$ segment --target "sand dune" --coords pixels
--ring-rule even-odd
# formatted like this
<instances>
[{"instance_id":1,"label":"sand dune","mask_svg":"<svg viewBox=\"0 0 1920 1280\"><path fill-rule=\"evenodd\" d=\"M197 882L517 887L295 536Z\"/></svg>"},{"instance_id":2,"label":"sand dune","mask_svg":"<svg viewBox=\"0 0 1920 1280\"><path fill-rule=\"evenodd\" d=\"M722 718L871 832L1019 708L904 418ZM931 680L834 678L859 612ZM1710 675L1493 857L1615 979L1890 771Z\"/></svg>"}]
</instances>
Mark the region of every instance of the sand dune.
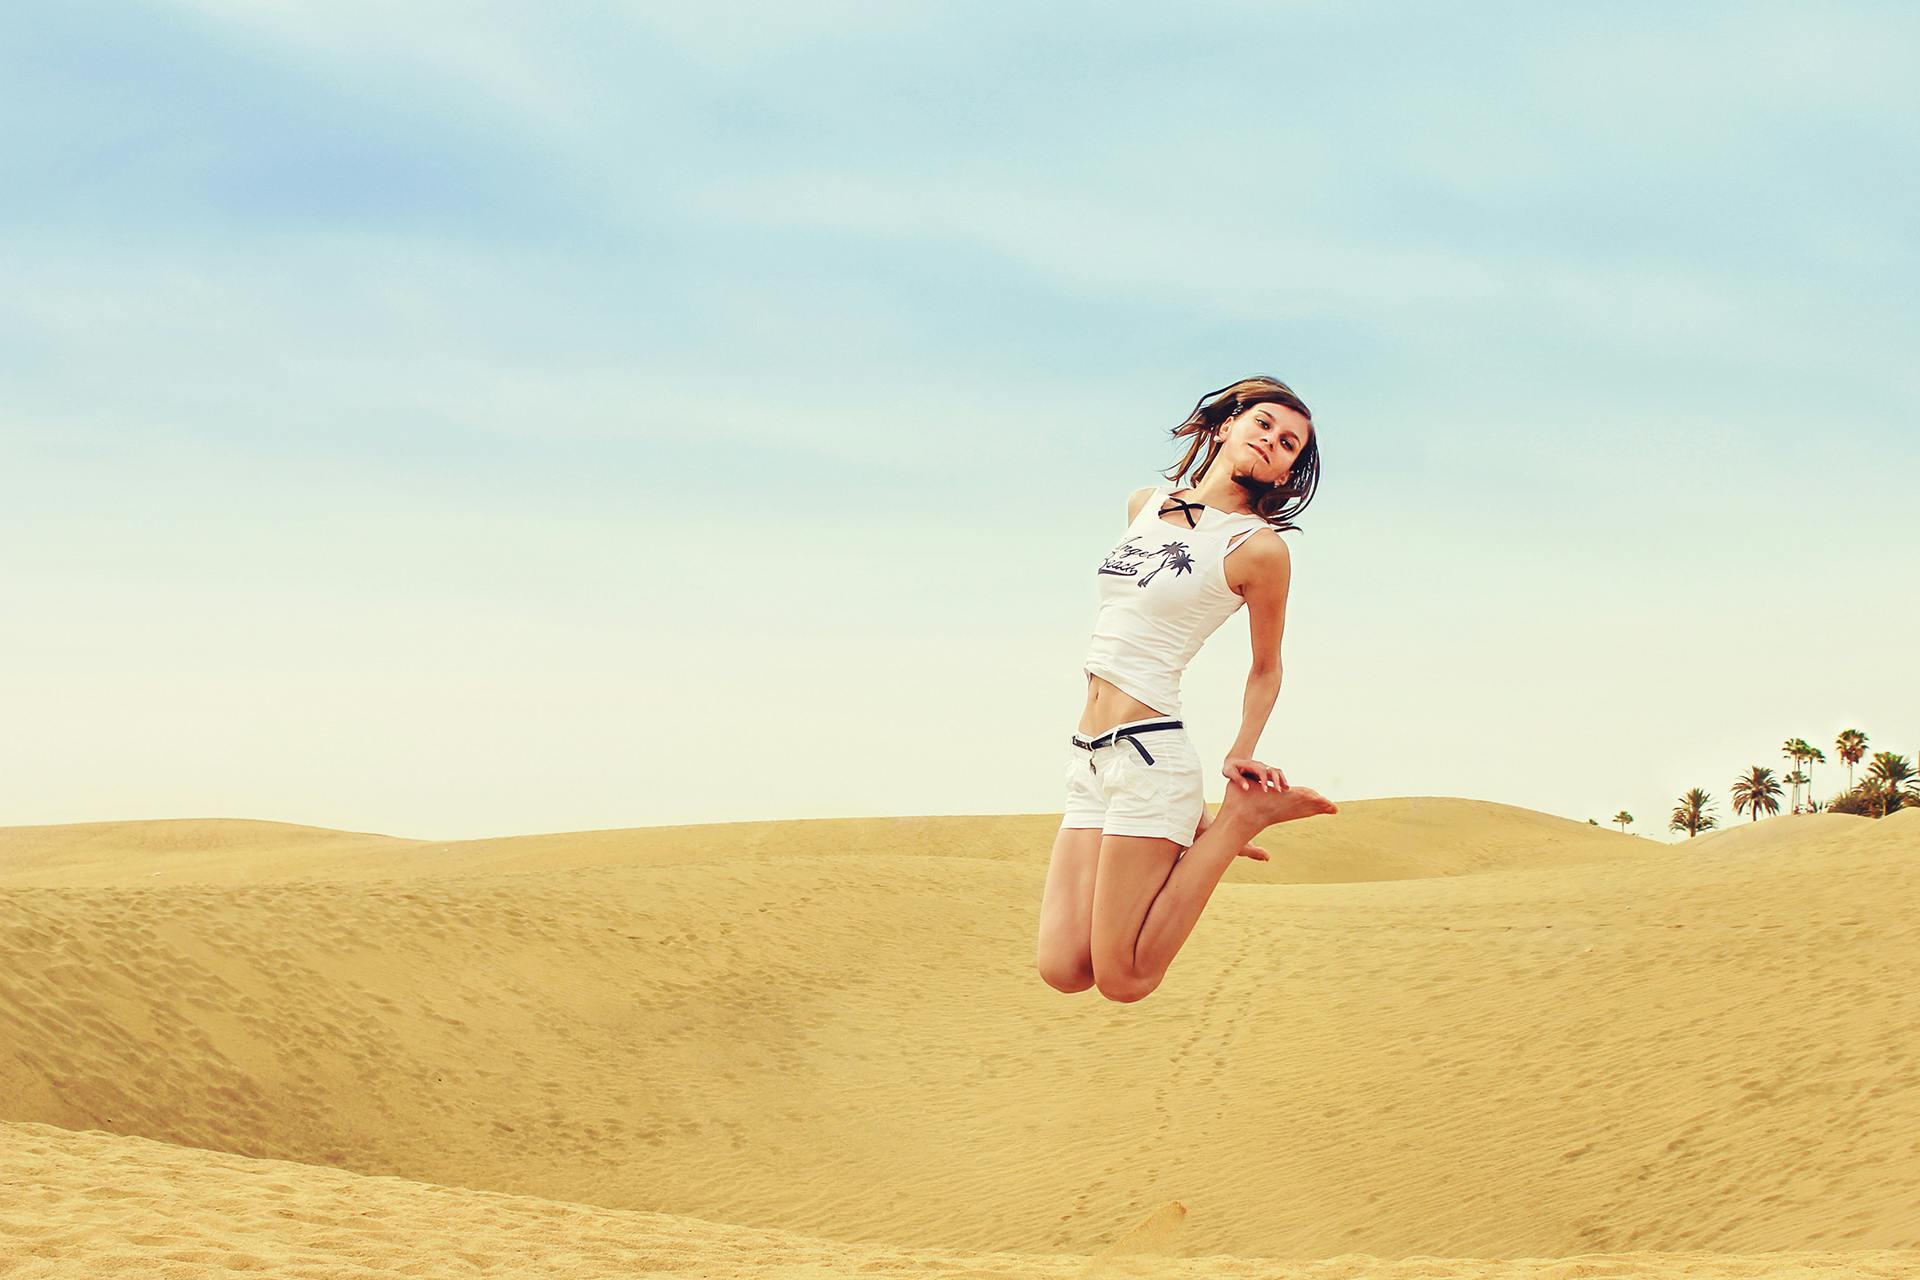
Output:
<instances>
[{"instance_id":1,"label":"sand dune","mask_svg":"<svg viewBox=\"0 0 1920 1280\"><path fill-rule=\"evenodd\" d=\"M1903 1280L1920 1267L1920 1252L1886 1250L1731 1255L1711 1252L1596 1254L1514 1260L1417 1258L1383 1259L1357 1253L1323 1260L1177 1256L1188 1211L1177 1202L1161 1206L1093 1255L992 1253L840 1242L830 1238L359 1175L321 1166L253 1159L104 1133L0 1122L0 1171L30 1189L15 1202L0 1200L0 1239L14 1246L0 1274L19 1276L120 1273L149 1276L248 1273L317 1280L432 1275L756 1277L760 1280L889 1274L1088 1280L1098 1277L1290 1277L1299 1280L1551 1280L1601 1276L1734 1280L1806 1277Z\"/></svg>"},{"instance_id":2,"label":"sand dune","mask_svg":"<svg viewBox=\"0 0 1920 1280\"><path fill-rule=\"evenodd\" d=\"M0 828L0 886L78 886L191 882L230 883L326 873L334 867L357 865L378 866L419 843L387 836L269 822L213 819L98 823Z\"/></svg>"},{"instance_id":3,"label":"sand dune","mask_svg":"<svg viewBox=\"0 0 1920 1280\"><path fill-rule=\"evenodd\" d=\"M320 1274L460 1274L520 1251L550 1269L829 1275L869 1270L1131 1275L1137 1249L1182 1259L1174 1275L1920 1275L1920 1235L1920 999L1910 974L1920 955L1920 821L1820 815L1768 819L1672 846L1483 801L1413 798L1344 804L1341 816L1268 832L1272 864L1237 863L1160 991L1132 1006L1047 989L1032 971L1033 929L1054 815L737 824L438 843L256 823L126 823L0 830L0 1246L58 1275L185 1250L283 1261ZM382 1221L340 1226L349 1205Z\"/></svg>"},{"instance_id":4,"label":"sand dune","mask_svg":"<svg viewBox=\"0 0 1920 1280\"><path fill-rule=\"evenodd\" d=\"M1813 843L1823 844L1834 839L1844 839L1855 832L1864 835L1875 830L1879 820L1855 815L1822 812L1817 814L1781 815L1771 819L1737 819L1679 844L1683 847L1725 842L1756 850Z\"/></svg>"},{"instance_id":5,"label":"sand dune","mask_svg":"<svg viewBox=\"0 0 1920 1280\"><path fill-rule=\"evenodd\" d=\"M1060 818L1054 815L949 816L744 822L580 832L441 842L240 820L185 820L0 828L0 887L269 883L305 879L348 880L443 877L477 874L849 856L957 858L1026 864L1045 856ZM1310 824L1288 834L1287 855L1247 878L1257 881L1354 881L1450 875L1507 867L1559 865L1661 854L1662 845L1515 806L1448 796L1347 801L1338 824Z\"/></svg>"}]
</instances>

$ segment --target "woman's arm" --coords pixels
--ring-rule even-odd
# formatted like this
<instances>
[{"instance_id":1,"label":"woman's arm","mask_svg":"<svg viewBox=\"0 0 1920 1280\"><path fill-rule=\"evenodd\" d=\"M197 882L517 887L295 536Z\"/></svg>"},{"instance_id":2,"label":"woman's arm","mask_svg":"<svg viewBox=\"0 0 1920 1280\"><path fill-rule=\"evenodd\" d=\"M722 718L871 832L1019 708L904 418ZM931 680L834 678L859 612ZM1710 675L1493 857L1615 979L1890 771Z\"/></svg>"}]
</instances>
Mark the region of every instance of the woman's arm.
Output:
<instances>
[{"instance_id":1,"label":"woman's arm","mask_svg":"<svg viewBox=\"0 0 1920 1280\"><path fill-rule=\"evenodd\" d=\"M1279 769L1259 764L1252 758L1277 698L1282 681L1281 651L1291 574L1290 550L1282 537L1257 533L1228 558L1230 585L1237 589L1248 607L1252 656L1243 701L1242 723L1222 771L1231 779L1238 778L1245 789L1263 780L1263 772L1284 789L1287 785Z\"/></svg>"}]
</instances>

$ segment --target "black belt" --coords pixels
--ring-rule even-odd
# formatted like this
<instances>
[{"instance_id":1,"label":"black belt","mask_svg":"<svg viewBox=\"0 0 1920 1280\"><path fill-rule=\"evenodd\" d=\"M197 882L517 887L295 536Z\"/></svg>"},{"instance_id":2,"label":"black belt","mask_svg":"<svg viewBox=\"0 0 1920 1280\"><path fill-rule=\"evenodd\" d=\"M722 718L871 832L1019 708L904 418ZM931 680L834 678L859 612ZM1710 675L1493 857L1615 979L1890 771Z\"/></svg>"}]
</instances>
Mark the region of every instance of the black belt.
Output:
<instances>
[{"instance_id":1,"label":"black belt","mask_svg":"<svg viewBox=\"0 0 1920 1280\"><path fill-rule=\"evenodd\" d=\"M1119 727L1092 739L1087 739L1076 732L1070 736L1072 745L1091 751L1101 746L1112 745L1124 738L1139 751L1145 764L1153 764L1154 759L1136 735L1164 730L1182 728L1182 721L1178 719L1164 719ZM1090 753L1089 768L1093 767Z\"/></svg>"}]
</instances>

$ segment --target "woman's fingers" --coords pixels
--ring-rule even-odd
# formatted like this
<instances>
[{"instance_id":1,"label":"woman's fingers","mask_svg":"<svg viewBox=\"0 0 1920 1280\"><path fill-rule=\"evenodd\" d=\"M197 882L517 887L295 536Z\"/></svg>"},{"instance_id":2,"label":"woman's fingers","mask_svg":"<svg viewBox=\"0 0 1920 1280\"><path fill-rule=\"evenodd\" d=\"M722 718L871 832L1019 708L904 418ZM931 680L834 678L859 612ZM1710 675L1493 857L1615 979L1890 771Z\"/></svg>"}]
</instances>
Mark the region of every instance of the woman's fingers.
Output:
<instances>
[{"instance_id":1,"label":"woman's fingers","mask_svg":"<svg viewBox=\"0 0 1920 1280\"><path fill-rule=\"evenodd\" d=\"M1256 760L1232 757L1223 771L1230 780L1238 782L1243 791L1250 791L1256 784L1263 789L1274 789L1285 790L1291 788L1282 771L1277 767L1264 764Z\"/></svg>"},{"instance_id":2,"label":"woman's fingers","mask_svg":"<svg viewBox=\"0 0 1920 1280\"><path fill-rule=\"evenodd\" d=\"M1243 791L1250 791L1256 785L1264 789L1288 790L1291 786L1282 769L1255 760L1240 758L1231 758L1223 771L1229 779L1238 782Z\"/></svg>"}]
</instances>

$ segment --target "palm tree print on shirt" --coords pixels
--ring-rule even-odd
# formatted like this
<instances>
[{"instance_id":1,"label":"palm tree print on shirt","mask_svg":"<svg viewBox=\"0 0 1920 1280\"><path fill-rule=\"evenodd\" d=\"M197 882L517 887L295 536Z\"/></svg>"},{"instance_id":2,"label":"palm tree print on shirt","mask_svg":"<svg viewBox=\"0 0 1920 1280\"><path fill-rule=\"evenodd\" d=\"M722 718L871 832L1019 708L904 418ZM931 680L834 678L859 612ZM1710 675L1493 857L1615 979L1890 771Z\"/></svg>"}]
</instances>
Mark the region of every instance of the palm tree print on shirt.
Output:
<instances>
[{"instance_id":1,"label":"palm tree print on shirt","mask_svg":"<svg viewBox=\"0 0 1920 1280\"><path fill-rule=\"evenodd\" d=\"M1189 554L1189 545L1182 542L1169 542L1152 552L1135 545L1129 540L1116 549L1099 568L1098 573L1120 576L1138 576L1140 567L1152 556L1160 556L1159 563L1143 576L1139 576L1138 586L1145 587L1162 569L1171 568L1175 575L1192 572L1194 562Z\"/></svg>"}]
</instances>

